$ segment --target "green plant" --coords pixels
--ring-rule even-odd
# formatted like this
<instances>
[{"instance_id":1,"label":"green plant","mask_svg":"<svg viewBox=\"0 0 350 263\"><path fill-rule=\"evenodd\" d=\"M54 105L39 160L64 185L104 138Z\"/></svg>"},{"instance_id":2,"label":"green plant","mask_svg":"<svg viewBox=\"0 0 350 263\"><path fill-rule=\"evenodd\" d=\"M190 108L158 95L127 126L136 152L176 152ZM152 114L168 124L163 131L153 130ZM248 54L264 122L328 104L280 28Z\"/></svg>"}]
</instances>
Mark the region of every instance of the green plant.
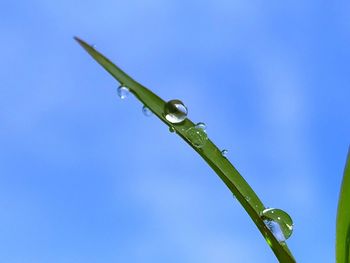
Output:
<instances>
[{"instance_id":1,"label":"green plant","mask_svg":"<svg viewBox=\"0 0 350 263\"><path fill-rule=\"evenodd\" d=\"M344 173L340 194L338 208L337 220L336 231L336 263L350 263L350 148L349 151L345 168Z\"/></svg>"},{"instance_id":2,"label":"green plant","mask_svg":"<svg viewBox=\"0 0 350 263\"><path fill-rule=\"evenodd\" d=\"M278 260L285 263L296 262L285 241L289 237L292 232L293 223L288 214L278 209L266 209L261 201L249 185L235 168L228 160L220 149L208 139L206 134L203 130L202 124L195 124L186 117L187 109L179 100L174 100L167 103L151 91L134 80L94 48L79 38L75 37L79 44L106 70L119 82L123 91L129 91L144 104L145 109L152 111L165 125L169 126L170 131L175 132L197 152L218 175L234 195L244 208L270 246ZM349 263L350 225L350 203L344 200L349 200L350 194L350 156L346 168L345 173L338 211L337 234L337 262L345 263ZM281 233L276 234L276 229ZM282 234L282 239L277 235Z\"/></svg>"}]
</instances>

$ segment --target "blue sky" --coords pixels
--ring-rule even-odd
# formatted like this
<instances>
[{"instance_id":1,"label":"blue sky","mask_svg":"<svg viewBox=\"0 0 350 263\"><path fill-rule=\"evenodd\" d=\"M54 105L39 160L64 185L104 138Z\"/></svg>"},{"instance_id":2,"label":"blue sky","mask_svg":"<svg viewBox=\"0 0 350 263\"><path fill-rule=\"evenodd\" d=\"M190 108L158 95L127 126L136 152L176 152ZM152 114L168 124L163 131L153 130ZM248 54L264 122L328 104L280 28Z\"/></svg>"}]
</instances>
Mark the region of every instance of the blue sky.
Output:
<instances>
[{"instance_id":1,"label":"blue sky","mask_svg":"<svg viewBox=\"0 0 350 263\"><path fill-rule=\"evenodd\" d=\"M267 206L284 209L294 218L295 230L288 243L298 262L334 262L335 220L338 194L349 143L350 125L349 115L350 5L348 1L262 1L256 0L178 1L80 1L19 1L0 2L1 55L0 70L0 262L8 263L187 262L278 262L244 211L219 179L193 151L154 117L143 117L139 102L133 97L121 102L116 95L117 83L92 60L72 39L75 34L91 43L132 76L166 100L176 98L182 99L189 109L189 116L192 120L206 122L209 136L218 146L229 150L228 157L250 184Z\"/></svg>"}]
</instances>

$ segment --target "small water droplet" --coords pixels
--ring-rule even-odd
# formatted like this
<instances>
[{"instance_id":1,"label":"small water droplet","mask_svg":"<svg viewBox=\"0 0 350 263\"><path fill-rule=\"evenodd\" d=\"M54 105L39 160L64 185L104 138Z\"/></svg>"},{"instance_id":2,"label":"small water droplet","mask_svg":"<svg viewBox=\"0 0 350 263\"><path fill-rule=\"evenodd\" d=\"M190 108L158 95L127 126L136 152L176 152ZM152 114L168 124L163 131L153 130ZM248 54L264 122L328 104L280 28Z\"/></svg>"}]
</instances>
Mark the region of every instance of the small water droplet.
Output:
<instances>
[{"instance_id":1,"label":"small water droplet","mask_svg":"<svg viewBox=\"0 0 350 263\"><path fill-rule=\"evenodd\" d=\"M175 128L171 126L170 125L169 130L172 134L173 133L175 132Z\"/></svg>"},{"instance_id":2,"label":"small water droplet","mask_svg":"<svg viewBox=\"0 0 350 263\"><path fill-rule=\"evenodd\" d=\"M127 98L130 92L130 91L127 87L123 86L119 86L117 91L118 95L121 99L123 99Z\"/></svg>"},{"instance_id":3,"label":"small water droplet","mask_svg":"<svg viewBox=\"0 0 350 263\"><path fill-rule=\"evenodd\" d=\"M271 208L267 208L262 212L261 216L264 221L265 225L268 227L275 237L279 242L283 242L290 237L293 231L293 222L290 216L285 212L283 210Z\"/></svg>"},{"instance_id":4,"label":"small water droplet","mask_svg":"<svg viewBox=\"0 0 350 263\"><path fill-rule=\"evenodd\" d=\"M148 117L152 115L153 113L149 108L144 105L142 108L142 111L144 115Z\"/></svg>"},{"instance_id":5,"label":"small water droplet","mask_svg":"<svg viewBox=\"0 0 350 263\"><path fill-rule=\"evenodd\" d=\"M186 130L186 134L188 138L195 147L200 148L204 147L208 139L207 135L204 129L201 129L203 128L196 125Z\"/></svg>"},{"instance_id":6,"label":"small water droplet","mask_svg":"<svg viewBox=\"0 0 350 263\"><path fill-rule=\"evenodd\" d=\"M174 123L180 123L184 121L186 119L188 111L185 105L179 100L175 99L176 100L171 100L166 103L164 111L165 117L169 122Z\"/></svg>"},{"instance_id":7,"label":"small water droplet","mask_svg":"<svg viewBox=\"0 0 350 263\"><path fill-rule=\"evenodd\" d=\"M96 49L96 44L92 44L91 47L94 49Z\"/></svg>"},{"instance_id":8,"label":"small water droplet","mask_svg":"<svg viewBox=\"0 0 350 263\"><path fill-rule=\"evenodd\" d=\"M228 151L229 150L225 149L221 151L222 156L227 157Z\"/></svg>"},{"instance_id":9,"label":"small water droplet","mask_svg":"<svg viewBox=\"0 0 350 263\"><path fill-rule=\"evenodd\" d=\"M206 124L202 122L200 122L196 124L195 127L201 129L205 131L206 129Z\"/></svg>"}]
</instances>

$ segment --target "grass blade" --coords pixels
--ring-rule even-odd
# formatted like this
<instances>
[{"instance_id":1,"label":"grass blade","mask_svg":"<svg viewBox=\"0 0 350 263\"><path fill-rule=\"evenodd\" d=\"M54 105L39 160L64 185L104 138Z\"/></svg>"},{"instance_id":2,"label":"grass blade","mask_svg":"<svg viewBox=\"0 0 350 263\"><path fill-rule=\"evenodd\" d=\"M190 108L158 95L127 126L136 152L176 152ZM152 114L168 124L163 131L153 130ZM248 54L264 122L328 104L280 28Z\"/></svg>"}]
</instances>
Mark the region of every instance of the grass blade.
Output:
<instances>
[{"instance_id":1,"label":"grass blade","mask_svg":"<svg viewBox=\"0 0 350 263\"><path fill-rule=\"evenodd\" d=\"M79 44L106 70L118 81L123 85L129 88L132 93L164 123L171 128L197 152L217 174L239 201L264 237L267 242L270 246L279 261L284 263L295 262L295 261L285 242L279 242L265 225L260 215L265 208L261 201L249 185L240 174L228 160L228 159L222 156L221 151L209 139L202 148L196 148L186 134L187 130L195 125L189 118L179 124L174 124L167 121L163 115L166 102L151 91L134 80L94 48L79 38L75 37Z\"/></svg>"},{"instance_id":2,"label":"grass blade","mask_svg":"<svg viewBox=\"0 0 350 263\"><path fill-rule=\"evenodd\" d=\"M340 194L338 206L337 220L336 231L336 263L350 263L350 148L349 151L345 168L344 173Z\"/></svg>"}]
</instances>

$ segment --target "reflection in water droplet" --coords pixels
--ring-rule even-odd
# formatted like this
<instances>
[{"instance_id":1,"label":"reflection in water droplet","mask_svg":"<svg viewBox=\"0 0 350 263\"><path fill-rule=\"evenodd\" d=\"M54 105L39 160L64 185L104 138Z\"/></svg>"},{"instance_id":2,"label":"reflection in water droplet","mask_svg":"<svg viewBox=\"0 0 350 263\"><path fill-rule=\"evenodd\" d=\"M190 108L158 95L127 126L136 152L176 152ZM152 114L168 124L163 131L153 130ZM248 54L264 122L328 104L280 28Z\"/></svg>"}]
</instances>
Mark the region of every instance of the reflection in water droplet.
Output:
<instances>
[{"instance_id":1,"label":"reflection in water droplet","mask_svg":"<svg viewBox=\"0 0 350 263\"><path fill-rule=\"evenodd\" d=\"M202 126L197 126L196 124L196 126L189 128L186 132L187 137L195 147L200 148L204 147L208 139L207 135L204 129L202 129Z\"/></svg>"},{"instance_id":2,"label":"reflection in water droplet","mask_svg":"<svg viewBox=\"0 0 350 263\"><path fill-rule=\"evenodd\" d=\"M227 157L228 151L229 150L225 149L221 151L222 156Z\"/></svg>"},{"instance_id":3,"label":"reflection in water droplet","mask_svg":"<svg viewBox=\"0 0 350 263\"><path fill-rule=\"evenodd\" d=\"M279 242L283 242L290 237L293 231L293 222L291 218L287 213L280 209L268 208L269 209L265 209L262 213L261 216L264 221L265 225L268 227L275 237Z\"/></svg>"},{"instance_id":4,"label":"reflection in water droplet","mask_svg":"<svg viewBox=\"0 0 350 263\"><path fill-rule=\"evenodd\" d=\"M147 107L145 105L142 107L142 111L144 115L148 117L152 115L153 114L151 110Z\"/></svg>"},{"instance_id":5,"label":"reflection in water droplet","mask_svg":"<svg viewBox=\"0 0 350 263\"><path fill-rule=\"evenodd\" d=\"M123 99L127 98L130 92L128 88L124 86L119 86L117 91L118 95L121 99Z\"/></svg>"},{"instance_id":6,"label":"reflection in water droplet","mask_svg":"<svg viewBox=\"0 0 350 263\"><path fill-rule=\"evenodd\" d=\"M173 123L180 123L184 121L186 119L188 111L186 107L181 101L176 99L177 100L171 100L166 103L164 111L165 118L170 122Z\"/></svg>"}]
</instances>

